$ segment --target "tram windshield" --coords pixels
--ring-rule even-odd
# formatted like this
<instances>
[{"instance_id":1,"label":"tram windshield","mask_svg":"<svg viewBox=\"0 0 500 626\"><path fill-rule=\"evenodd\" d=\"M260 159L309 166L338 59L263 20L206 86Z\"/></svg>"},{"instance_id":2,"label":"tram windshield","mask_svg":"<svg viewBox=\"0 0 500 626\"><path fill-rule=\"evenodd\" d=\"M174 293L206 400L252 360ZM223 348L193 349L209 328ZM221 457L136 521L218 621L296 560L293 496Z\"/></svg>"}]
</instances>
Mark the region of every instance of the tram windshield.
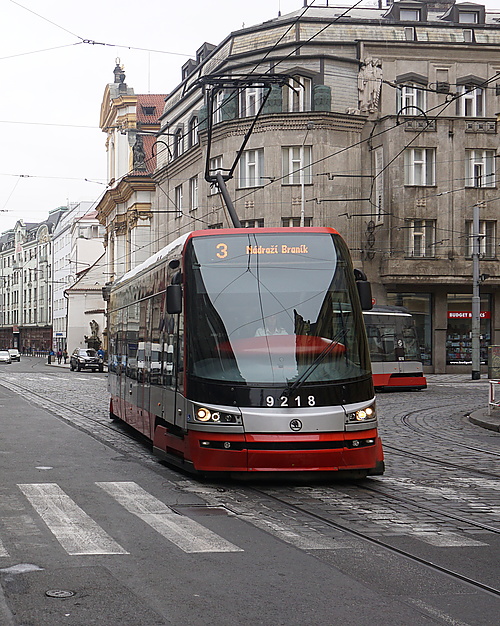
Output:
<instances>
[{"instance_id":1,"label":"tram windshield","mask_svg":"<svg viewBox=\"0 0 500 626\"><path fill-rule=\"evenodd\" d=\"M365 312L364 316L371 358L372 362L417 361L421 360L415 324L411 314L407 313L385 312L374 311Z\"/></svg>"},{"instance_id":2,"label":"tram windshield","mask_svg":"<svg viewBox=\"0 0 500 626\"><path fill-rule=\"evenodd\" d=\"M187 373L198 378L220 382L255 385L295 385L350 380L365 376L371 372L361 312L349 254L343 241L337 234L304 232L253 233L206 236L191 239L186 252L186 303Z\"/></svg>"}]
</instances>

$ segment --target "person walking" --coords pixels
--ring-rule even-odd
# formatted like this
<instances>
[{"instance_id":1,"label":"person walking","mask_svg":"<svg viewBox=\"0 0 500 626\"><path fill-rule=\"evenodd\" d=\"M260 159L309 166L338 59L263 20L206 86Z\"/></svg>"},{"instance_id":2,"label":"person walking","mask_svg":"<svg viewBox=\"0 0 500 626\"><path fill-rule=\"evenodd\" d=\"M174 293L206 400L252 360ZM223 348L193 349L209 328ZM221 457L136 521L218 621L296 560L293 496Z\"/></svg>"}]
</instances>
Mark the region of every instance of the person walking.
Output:
<instances>
[{"instance_id":1,"label":"person walking","mask_svg":"<svg viewBox=\"0 0 500 626\"><path fill-rule=\"evenodd\" d=\"M64 349L62 355L62 356L64 360L64 364L67 364L68 353L66 349Z\"/></svg>"},{"instance_id":2,"label":"person walking","mask_svg":"<svg viewBox=\"0 0 500 626\"><path fill-rule=\"evenodd\" d=\"M62 358L62 352L60 348L57 352L57 360L58 364L61 364Z\"/></svg>"}]
</instances>

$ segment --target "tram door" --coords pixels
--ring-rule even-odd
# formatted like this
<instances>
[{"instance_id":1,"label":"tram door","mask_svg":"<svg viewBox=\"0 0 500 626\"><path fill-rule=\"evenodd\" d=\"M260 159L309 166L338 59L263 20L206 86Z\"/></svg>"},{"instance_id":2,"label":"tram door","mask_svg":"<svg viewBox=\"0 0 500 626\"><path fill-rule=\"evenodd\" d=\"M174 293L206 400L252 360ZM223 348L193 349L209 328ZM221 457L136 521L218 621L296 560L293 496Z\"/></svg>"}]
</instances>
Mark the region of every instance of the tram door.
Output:
<instances>
[{"instance_id":1,"label":"tram door","mask_svg":"<svg viewBox=\"0 0 500 626\"><path fill-rule=\"evenodd\" d=\"M126 421L142 433L149 434L148 416L149 408L150 371L151 355L151 342L144 341L150 304L150 300L144 300L131 317L129 310L128 328L130 335L130 339L138 337L139 341L135 341L136 351L134 356L130 355L130 360L134 363L134 367L129 367L125 390L126 404ZM135 342L129 341L129 349L133 346ZM138 306L134 304L130 309Z\"/></svg>"}]
</instances>

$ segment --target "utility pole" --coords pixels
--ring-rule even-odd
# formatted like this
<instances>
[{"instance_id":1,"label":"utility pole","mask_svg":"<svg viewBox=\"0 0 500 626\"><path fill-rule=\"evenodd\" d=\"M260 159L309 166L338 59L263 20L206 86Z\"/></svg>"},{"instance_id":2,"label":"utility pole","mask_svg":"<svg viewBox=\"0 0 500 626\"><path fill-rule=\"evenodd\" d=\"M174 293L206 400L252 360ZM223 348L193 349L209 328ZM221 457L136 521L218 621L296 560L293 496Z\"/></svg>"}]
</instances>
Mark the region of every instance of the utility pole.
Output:
<instances>
[{"instance_id":1,"label":"utility pole","mask_svg":"<svg viewBox=\"0 0 500 626\"><path fill-rule=\"evenodd\" d=\"M479 204L475 204L473 208L472 247L473 273L472 313L471 337L472 367L472 380L479 380L481 375L480 372L480 278L479 269L480 237Z\"/></svg>"}]
</instances>

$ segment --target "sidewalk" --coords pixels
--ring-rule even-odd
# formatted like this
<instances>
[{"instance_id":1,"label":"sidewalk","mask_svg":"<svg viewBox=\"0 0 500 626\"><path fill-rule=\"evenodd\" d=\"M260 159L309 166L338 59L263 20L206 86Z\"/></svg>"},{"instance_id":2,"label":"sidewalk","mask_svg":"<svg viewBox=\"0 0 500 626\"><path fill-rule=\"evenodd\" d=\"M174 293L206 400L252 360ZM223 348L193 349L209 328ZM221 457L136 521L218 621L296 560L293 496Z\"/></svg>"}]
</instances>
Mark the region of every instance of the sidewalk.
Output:
<instances>
[{"instance_id":1,"label":"sidewalk","mask_svg":"<svg viewBox=\"0 0 500 626\"><path fill-rule=\"evenodd\" d=\"M489 410L488 403L489 399L488 394L488 388L489 380L487 375L482 375L479 380L472 380L471 374L427 374L426 376L429 387L434 383L452 383L456 384L465 383L476 384L484 386L485 391L484 408L479 409L470 413L469 418L470 422L483 428L497 432L500 432L500 409L495 409Z\"/></svg>"}]
</instances>

